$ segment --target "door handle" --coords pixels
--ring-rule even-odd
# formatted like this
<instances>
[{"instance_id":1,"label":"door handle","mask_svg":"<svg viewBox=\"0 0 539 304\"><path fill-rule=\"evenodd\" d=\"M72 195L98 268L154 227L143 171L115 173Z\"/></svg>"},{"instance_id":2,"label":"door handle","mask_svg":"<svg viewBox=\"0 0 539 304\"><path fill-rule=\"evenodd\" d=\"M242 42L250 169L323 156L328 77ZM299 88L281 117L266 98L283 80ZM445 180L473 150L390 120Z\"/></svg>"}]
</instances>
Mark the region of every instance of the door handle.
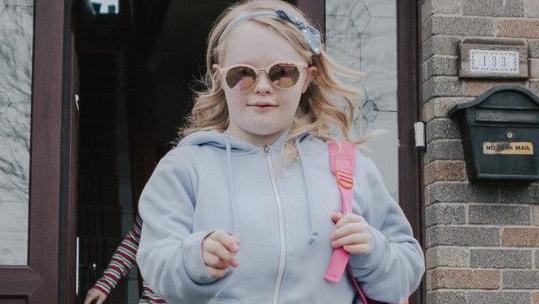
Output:
<instances>
[{"instance_id":1,"label":"door handle","mask_svg":"<svg viewBox=\"0 0 539 304\"><path fill-rule=\"evenodd\" d=\"M76 108L77 112L80 112L79 102L80 98L78 94L74 94L74 101Z\"/></svg>"}]
</instances>

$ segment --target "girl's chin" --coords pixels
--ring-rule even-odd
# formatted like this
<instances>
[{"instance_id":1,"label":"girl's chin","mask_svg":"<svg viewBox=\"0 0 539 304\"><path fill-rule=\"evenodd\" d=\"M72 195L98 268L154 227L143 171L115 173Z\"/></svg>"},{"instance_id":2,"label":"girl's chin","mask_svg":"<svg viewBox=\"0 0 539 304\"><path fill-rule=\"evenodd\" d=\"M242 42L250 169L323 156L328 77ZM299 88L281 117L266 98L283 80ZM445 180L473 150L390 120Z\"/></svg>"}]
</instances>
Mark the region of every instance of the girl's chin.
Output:
<instances>
[{"instance_id":1,"label":"girl's chin","mask_svg":"<svg viewBox=\"0 0 539 304\"><path fill-rule=\"evenodd\" d=\"M280 127L273 125L270 124L266 125L258 125L252 128L248 128L250 129L246 131L252 134L253 135L262 137L266 137L270 136L279 135L284 131L284 127Z\"/></svg>"}]
</instances>

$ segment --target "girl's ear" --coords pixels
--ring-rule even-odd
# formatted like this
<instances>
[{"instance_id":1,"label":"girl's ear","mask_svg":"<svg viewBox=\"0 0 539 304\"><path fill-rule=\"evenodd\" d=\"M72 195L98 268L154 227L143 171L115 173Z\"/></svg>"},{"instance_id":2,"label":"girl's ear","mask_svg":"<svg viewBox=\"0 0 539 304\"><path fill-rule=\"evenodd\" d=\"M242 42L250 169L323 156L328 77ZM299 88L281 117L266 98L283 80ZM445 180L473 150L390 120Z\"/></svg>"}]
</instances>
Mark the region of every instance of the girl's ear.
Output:
<instances>
[{"instance_id":1,"label":"girl's ear","mask_svg":"<svg viewBox=\"0 0 539 304\"><path fill-rule=\"evenodd\" d=\"M302 90L302 93L305 93L308 87L312 81L313 81L317 74L317 68L313 66L309 66L311 67L308 67L306 76Z\"/></svg>"}]
</instances>

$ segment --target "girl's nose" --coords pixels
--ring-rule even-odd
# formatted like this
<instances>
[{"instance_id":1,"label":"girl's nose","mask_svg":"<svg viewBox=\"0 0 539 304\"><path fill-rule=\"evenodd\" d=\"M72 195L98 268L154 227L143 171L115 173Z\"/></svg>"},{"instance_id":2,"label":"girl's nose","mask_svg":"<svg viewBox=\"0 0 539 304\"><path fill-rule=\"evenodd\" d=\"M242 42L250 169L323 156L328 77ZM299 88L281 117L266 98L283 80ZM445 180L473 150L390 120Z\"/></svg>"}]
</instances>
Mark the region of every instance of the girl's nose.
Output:
<instances>
[{"instance_id":1,"label":"girl's nose","mask_svg":"<svg viewBox=\"0 0 539 304\"><path fill-rule=\"evenodd\" d=\"M261 72L258 76L253 91L255 94L266 95L272 94L274 92L274 88L271 83L269 79L267 74L265 72Z\"/></svg>"}]
</instances>

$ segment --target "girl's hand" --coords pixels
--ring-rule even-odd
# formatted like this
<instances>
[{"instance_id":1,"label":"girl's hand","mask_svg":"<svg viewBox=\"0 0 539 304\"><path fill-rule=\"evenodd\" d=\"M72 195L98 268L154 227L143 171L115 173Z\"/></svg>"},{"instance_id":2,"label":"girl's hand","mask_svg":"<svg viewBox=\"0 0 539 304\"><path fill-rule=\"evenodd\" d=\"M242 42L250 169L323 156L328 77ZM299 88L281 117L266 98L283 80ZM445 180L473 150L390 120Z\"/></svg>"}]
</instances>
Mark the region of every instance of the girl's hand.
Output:
<instances>
[{"instance_id":1,"label":"girl's hand","mask_svg":"<svg viewBox=\"0 0 539 304\"><path fill-rule=\"evenodd\" d=\"M92 303L99 304L103 304L107 297L107 295L95 288L91 288L88 292L84 302L84 304L94 304Z\"/></svg>"},{"instance_id":2,"label":"girl's hand","mask_svg":"<svg viewBox=\"0 0 539 304\"><path fill-rule=\"evenodd\" d=\"M364 255L370 253L372 249L372 237L369 224L361 216L351 213L344 215L341 213L333 213L331 217L332 221L336 224L335 232L331 238L333 247L336 248L341 247L350 254L359 255Z\"/></svg>"},{"instance_id":3,"label":"girl's hand","mask_svg":"<svg viewBox=\"0 0 539 304\"><path fill-rule=\"evenodd\" d=\"M239 240L235 237L225 232L217 230L213 232L204 239L202 243L202 248L203 260L211 275L216 279L221 278L226 275L227 268L231 266L234 267L240 266L236 258L236 254L239 249Z\"/></svg>"}]
</instances>

